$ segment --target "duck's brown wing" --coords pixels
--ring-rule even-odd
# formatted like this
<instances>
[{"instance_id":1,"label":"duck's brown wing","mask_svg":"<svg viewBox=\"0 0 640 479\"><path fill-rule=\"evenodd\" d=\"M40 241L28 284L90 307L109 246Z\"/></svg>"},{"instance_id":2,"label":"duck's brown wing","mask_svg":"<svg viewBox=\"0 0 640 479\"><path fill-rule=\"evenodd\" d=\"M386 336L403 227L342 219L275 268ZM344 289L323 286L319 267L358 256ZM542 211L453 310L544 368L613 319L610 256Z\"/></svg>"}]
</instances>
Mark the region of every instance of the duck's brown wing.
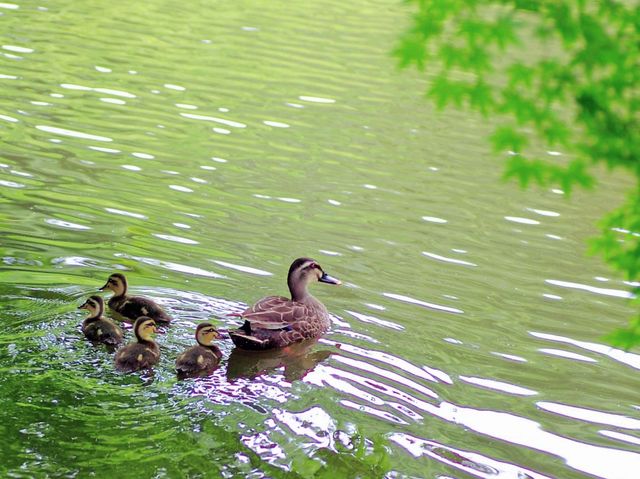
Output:
<instances>
[{"instance_id":1,"label":"duck's brown wing","mask_svg":"<svg viewBox=\"0 0 640 479\"><path fill-rule=\"evenodd\" d=\"M249 322L251 330L258 329L277 330L286 328L309 317L311 313L309 308L305 304L293 301L285 297L271 296L262 299L242 313L242 318Z\"/></svg>"},{"instance_id":2,"label":"duck's brown wing","mask_svg":"<svg viewBox=\"0 0 640 479\"><path fill-rule=\"evenodd\" d=\"M141 316L146 316L150 317L159 323L171 323L171 318L159 305L149 298L138 296L127 296L125 299L111 298L108 304L111 308L124 317L134 320Z\"/></svg>"}]
</instances>

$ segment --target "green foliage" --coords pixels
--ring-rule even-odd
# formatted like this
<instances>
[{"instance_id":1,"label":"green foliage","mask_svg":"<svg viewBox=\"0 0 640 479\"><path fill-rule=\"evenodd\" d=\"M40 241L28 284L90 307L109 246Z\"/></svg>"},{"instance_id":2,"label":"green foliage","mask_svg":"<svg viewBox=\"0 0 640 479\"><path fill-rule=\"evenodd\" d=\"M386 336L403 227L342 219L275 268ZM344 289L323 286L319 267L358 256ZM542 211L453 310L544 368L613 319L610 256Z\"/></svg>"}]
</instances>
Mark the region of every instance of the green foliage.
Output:
<instances>
[{"instance_id":1,"label":"green foliage","mask_svg":"<svg viewBox=\"0 0 640 479\"><path fill-rule=\"evenodd\" d=\"M448 106L465 107L496 120L497 126L490 138L495 152L510 153L504 177L518 179L521 185L560 185L567 194L575 186L590 187L595 183L591 171L596 164L625 169L637 181L625 204L608 215L602 223L602 235L593 242L593 248L630 281L637 281L640 276L640 115L640 8L635 0L604 0L596 2L576 0L407 0L415 10L411 25L401 38L394 52L401 67L414 66L429 73L431 80L427 95L440 109ZM607 336L615 344L627 348L640 344L640 315L628 327ZM564 159L539 153L552 148L562 150Z\"/></svg>"}]
</instances>

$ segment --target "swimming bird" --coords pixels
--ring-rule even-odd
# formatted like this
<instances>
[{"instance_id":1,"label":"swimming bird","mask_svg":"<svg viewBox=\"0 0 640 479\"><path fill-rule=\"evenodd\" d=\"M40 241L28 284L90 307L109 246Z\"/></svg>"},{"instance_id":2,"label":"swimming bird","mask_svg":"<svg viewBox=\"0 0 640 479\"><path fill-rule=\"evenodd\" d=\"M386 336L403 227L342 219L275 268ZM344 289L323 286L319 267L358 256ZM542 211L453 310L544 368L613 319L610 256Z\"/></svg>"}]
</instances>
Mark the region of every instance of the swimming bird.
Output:
<instances>
[{"instance_id":1,"label":"swimming bird","mask_svg":"<svg viewBox=\"0 0 640 479\"><path fill-rule=\"evenodd\" d=\"M139 316L146 316L151 318L159 324L169 324L172 318L156 303L152 300L144 297L127 295L127 281L125 276L120 273L115 273L110 275L106 283L100 290L110 290L114 293L108 302L110 309L127 319L135 321Z\"/></svg>"},{"instance_id":2,"label":"swimming bird","mask_svg":"<svg viewBox=\"0 0 640 479\"><path fill-rule=\"evenodd\" d=\"M308 293L307 286L311 283L316 281L338 285L342 282L326 274L316 260L309 258L299 258L294 260L289 269L287 281L291 299L279 296L270 296L260 300L241 314L245 322L239 329L228 332L236 347L247 350L264 350L284 347L296 342L311 338L317 338L328 330L330 325L330 316L322 303Z\"/></svg>"},{"instance_id":3,"label":"swimming bird","mask_svg":"<svg viewBox=\"0 0 640 479\"><path fill-rule=\"evenodd\" d=\"M180 378L186 377L201 376L209 375L213 371L220 361L222 353L218 347L213 344L213 340L220 338L220 334L211 323L205 322L199 324L196 328L195 337L198 344L191 347L177 357L176 362L176 369Z\"/></svg>"},{"instance_id":4,"label":"swimming bird","mask_svg":"<svg viewBox=\"0 0 640 479\"><path fill-rule=\"evenodd\" d=\"M157 363L160 358L160 350L158 344L151 338L156 331L156 324L153 319L145 316L140 316L135 322L133 328L137 341L129 344L118 350L115 356L115 364L117 369L124 372L131 372L149 368Z\"/></svg>"},{"instance_id":5,"label":"swimming bird","mask_svg":"<svg viewBox=\"0 0 640 479\"><path fill-rule=\"evenodd\" d=\"M104 302L102 297L95 295L88 298L78 309L84 309L89 311L89 316L82 322L82 331L86 337L90 341L103 343L114 346L120 343L123 338L123 333L120 327L109 319L103 317L104 309Z\"/></svg>"}]
</instances>

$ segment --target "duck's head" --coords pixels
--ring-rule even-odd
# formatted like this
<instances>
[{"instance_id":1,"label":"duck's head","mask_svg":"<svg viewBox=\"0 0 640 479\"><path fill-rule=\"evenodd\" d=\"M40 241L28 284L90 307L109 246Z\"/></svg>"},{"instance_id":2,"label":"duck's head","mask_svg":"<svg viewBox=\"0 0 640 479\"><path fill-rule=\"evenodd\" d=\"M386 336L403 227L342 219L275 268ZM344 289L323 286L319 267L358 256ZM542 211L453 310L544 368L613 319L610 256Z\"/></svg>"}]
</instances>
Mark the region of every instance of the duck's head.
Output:
<instances>
[{"instance_id":1,"label":"duck's head","mask_svg":"<svg viewBox=\"0 0 640 479\"><path fill-rule=\"evenodd\" d=\"M106 283L100 290L109 290L113 291L114 295L119 296L126 294L127 288L127 282L126 278L123 274L119 273L115 273L110 275Z\"/></svg>"},{"instance_id":2,"label":"duck's head","mask_svg":"<svg viewBox=\"0 0 640 479\"><path fill-rule=\"evenodd\" d=\"M288 285L292 295L292 299L298 300L306 295L306 289L308 284L317 281L337 285L341 284L341 281L327 274L322 268L316 260L309 258L298 258L291 264L288 275Z\"/></svg>"},{"instance_id":3,"label":"duck's head","mask_svg":"<svg viewBox=\"0 0 640 479\"><path fill-rule=\"evenodd\" d=\"M104 302L102 297L95 295L88 298L83 304L78 307L78 309L84 309L89 311L89 318L99 317L103 315L104 309Z\"/></svg>"},{"instance_id":4,"label":"duck's head","mask_svg":"<svg viewBox=\"0 0 640 479\"><path fill-rule=\"evenodd\" d=\"M157 331L156 324L154 320L146 316L141 316L136 319L133 328L133 330L139 342L145 342L152 341L154 335Z\"/></svg>"},{"instance_id":5,"label":"duck's head","mask_svg":"<svg viewBox=\"0 0 640 479\"><path fill-rule=\"evenodd\" d=\"M199 324L196 328L195 336L198 343L202 346L210 346L214 340L219 339L221 336L217 329L210 323L205 322Z\"/></svg>"}]
</instances>

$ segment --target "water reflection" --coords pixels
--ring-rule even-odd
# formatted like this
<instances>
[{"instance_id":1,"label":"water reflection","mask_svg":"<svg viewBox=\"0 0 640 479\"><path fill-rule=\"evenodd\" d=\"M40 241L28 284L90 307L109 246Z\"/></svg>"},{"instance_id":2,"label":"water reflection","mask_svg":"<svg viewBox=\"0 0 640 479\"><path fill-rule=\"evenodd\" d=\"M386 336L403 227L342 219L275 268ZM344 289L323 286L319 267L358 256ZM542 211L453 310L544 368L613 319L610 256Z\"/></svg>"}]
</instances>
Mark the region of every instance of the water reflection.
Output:
<instances>
[{"instance_id":1,"label":"water reflection","mask_svg":"<svg viewBox=\"0 0 640 479\"><path fill-rule=\"evenodd\" d=\"M291 382L302 379L318 365L337 351L333 350L311 350L318 341L310 340L292 345L280 350L257 352L250 352L235 348L231 353L228 359L227 370L227 377L230 382L240 378L247 378L251 379L261 375L273 373L274 371L282 369L284 380Z\"/></svg>"},{"instance_id":2,"label":"water reflection","mask_svg":"<svg viewBox=\"0 0 640 479\"><path fill-rule=\"evenodd\" d=\"M386 53L401 17L386 5L338 2L319 5L267 2L255 9L179 10L189 28L176 28L175 8L149 10L129 1L91 28L77 28L96 12L80 2L66 9L63 2L48 9L1 3L8 32L0 77L6 94L0 124L4 140L2 161L3 225L0 342L5 375L0 382L5 442L0 461L16 476L38 471L53 476L117 475L134 461L142 469L141 478L200 473L212 464L191 463L230 439L206 428L226 419L226 430L240 437L223 462L237 456L250 473L261 460L279 467L261 475L287 474L303 442L305 459L321 448L334 448L342 433L336 424L384 433L396 445L391 453L398 477L422 476L434 460L451 472L490 478L547 478L531 465L560 477L582 473L613 479L639 469L638 433L635 369L640 369L640 356L603 345L589 300L598 299L603 322L627 318L627 286L586 261L577 247L599 206L612 202L610 195L575 203L560 201L561 190L521 193L500 184L492 167L474 164L483 154L484 125L470 126L458 116L437 118L418 103L413 78L408 85L391 72ZM270 271L279 271L292 257L317 251L335 258L352 286L325 299L334 315L331 334L317 343L278 352L246 354L224 343L222 363L206 377L175 382L174 357L191 343L194 326L205 319L227 328L246 302L282 285ZM135 270L143 294L156 298L177 321L159 337L163 356L152 377L115 375L112 354L86 344L78 330L79 317L69 311L94 286L92 278L112 269ZM146 47L166 42L160 57ZM248 27L259 14L261 31ZM184 442L183 431L199 431ZM281 26L294 25L283 38Z\"/></svg>"}]
</instances>

